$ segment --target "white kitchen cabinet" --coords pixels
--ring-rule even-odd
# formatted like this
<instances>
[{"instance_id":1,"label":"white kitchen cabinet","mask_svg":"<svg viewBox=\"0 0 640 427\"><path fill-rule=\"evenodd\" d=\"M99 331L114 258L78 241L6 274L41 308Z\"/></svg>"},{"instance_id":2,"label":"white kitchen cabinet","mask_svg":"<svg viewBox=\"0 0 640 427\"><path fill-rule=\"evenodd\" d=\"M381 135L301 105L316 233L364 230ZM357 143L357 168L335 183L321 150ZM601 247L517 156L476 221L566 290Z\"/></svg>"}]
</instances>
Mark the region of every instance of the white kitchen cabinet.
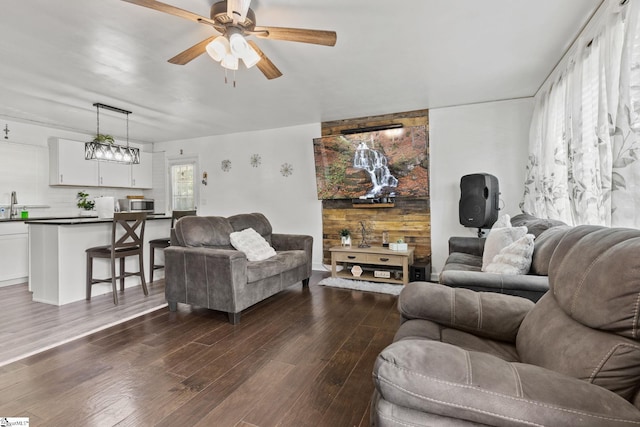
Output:
<instances>
[{"instance_id":1,"label":"white kitchen cabinet","mask_svg":"<svg viewBox=\"0 0 640 427\"><path fill-rule=\"evenodd\" d=\"M144 152L140 151L140 163L131 165L131 188L150 189L152 188L152 167L153 163L152 158L153 157L152 153Z\"/></svg>"},{"instance_id":2,"label":"white kitchen cabinet","mask_svg":"<svg viewBox=\"0 0 640 427\"><path fill-rule=\"evenodd\" d=\"M98 162L85 159L84 143L60 138L49 138L49 160L50 168L49 181L50 185L89 186L99 186L99 173Z\"/></svg>"},{"instance_id":3,"label":"white kitchen cabinet","mask_svg":"<svg viewBox=\"0 0 640 427\"><path fill-rule=\"evenodd\" d=\"M131 165L129 164L102 161L99 162L99 186L104 187L131 187L130 183L131 181Z\"/></svg>"},{"instance_id":4,"label":"white kitchen cabinet","mask_svg":"<svg viewBox=\"0 0 640 427\"><path fill-rule=\"evenodd\" d=\"M28 226L23 222L14 221L8 222L0 222L0 286L6 286L26 282L28 279L28 253Z\"/></svg>"},{"instance_id":5,"label":"white kitchen cabinet","mask_svg":"<svg viewBox=\"0 0 640 427\"><path fill-rule=\"evenodd\" d=\"M152 188L152 153L140 152L141 160L140 165L91 160L85 160L84 142L75 141L58 138L49 138L50 185L93 187L111 187L148 189Z\"/></svg>"}]
</instances>

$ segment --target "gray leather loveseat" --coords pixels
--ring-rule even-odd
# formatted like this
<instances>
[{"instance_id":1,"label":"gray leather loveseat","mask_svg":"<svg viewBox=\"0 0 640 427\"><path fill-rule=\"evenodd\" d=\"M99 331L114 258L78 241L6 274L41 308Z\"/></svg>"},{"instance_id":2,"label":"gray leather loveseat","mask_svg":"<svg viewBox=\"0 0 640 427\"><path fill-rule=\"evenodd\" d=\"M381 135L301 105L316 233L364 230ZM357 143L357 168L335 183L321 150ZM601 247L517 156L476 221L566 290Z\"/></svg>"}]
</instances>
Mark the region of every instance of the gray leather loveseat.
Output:
<instances>
[{"instance_id":1,"label":"gray leather loveseat","mask_svg":"<svg viewBox=\"0 0 640 427\"><path fill-rule=\"evenodd\" d=\"M165 250L165 292L170 310L175 311L179 302L229 313L229 321L234 324L239 323L241 311L299 282L307 287L312 269L312 250L313 240L311 236L273 233L271 225L265 216L259 213L233 215L227 218L215 216L193 216L181 218L176 224L172 234L171 246ZM253 228L277 251L275 255L267 259L256 261L249 261L244 253L233 248L230 238L231 233Z\"/></svg>"},{"instance_id":2,"label":"gray leather loveseat","mask_svg":"<svg viewBox=\"0 0 640 427\"><path fill-rule=\"evenodd\" d=\"M549 261L559 237L568 227L565 223L555 220L542 219L526 214L519 214L510 219L512 227L526 226L529 233L535 236L532 264L529 274L523 275L507 275L491 273L481 271L484 247L486 239L474 237L450 237L449 242L449 255L439 277L439 283L454 287L460 287L480 291L488 291L520 296L536 301L549 289L547 273ZM561 227L559 231L556 227Z\"/></svg>"},{"instance_id":3,"label":"gray leather loveseat","mask_svg":"<svg viewBox=\"0 0 640 427\"><path fill-rule=\"evenodd\" d=\"M375 391L372 402L372 424L378 426L638 426L640 422L640 236L640 230L592 226L578 226L567 230L555 249L549 267L550 290L536 303L520 297L445 286L427 282L413 282L403 289L398 301L402 322L392 344L381 352L374 366Z\"/></svg>"}]
</instances>

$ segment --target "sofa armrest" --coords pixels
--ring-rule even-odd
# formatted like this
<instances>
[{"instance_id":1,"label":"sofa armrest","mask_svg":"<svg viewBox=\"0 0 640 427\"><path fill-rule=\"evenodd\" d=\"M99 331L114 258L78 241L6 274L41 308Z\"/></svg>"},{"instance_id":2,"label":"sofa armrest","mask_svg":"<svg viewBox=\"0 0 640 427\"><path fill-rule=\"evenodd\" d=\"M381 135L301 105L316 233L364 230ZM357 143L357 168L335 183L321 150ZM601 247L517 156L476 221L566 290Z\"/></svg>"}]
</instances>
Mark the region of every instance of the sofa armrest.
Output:
<instances>
[{"instance_id":1,"label":"sofa armrest","mask_svg":"<svg viewBox=\"0 0 640 427\"><path fill-rule=\"evenodd\" d=\"M459 347L437 341L417 340L401 340L390 345L380 353L375 363L373 375L376 388L382 399L399 406L426 413L488 425L604 426L635 425L640 422L640 411L620 396L599 386L534 365L507 362L497 357L484 353L467 351Z\"/></svg>"},{"instance_id":2,"label":"sofa armrest","mask_svg":"<svg viewBox=\"0 0 640 427\"><path fill-rule=\"evenodd\" d=\"M479 256L483 255L486 238L470 237L450 237L448 242L449 246L449 254L455 252L459 252Z\"/></svg>"},{"instance_id":3,"label":"sofa armrest","mask_svg":"<svg viewBox=\"0 0 640 427\"><path fill-rule=\"evenodd\" d=\"M453 270L442 270L438 283L454 287L465 287L472 286L481 288L494 289L495 291L512 290L525 290L543 293L549 290L548 276L540 276L531 274L521 275L507 275L477 271Z\"/></svg>"},{"instance_id":4,"label":"sofa armrest","mask_svg":"<svg viewBox=\"0 0 640 427\"><path fill-rule=\"evenodd\" d=\"M271 236L272 245L276 251L297 250L304 250L306 255L307 262L305 275L308 280L312 273L312 261L313 237L307 235L285 234L273 233Z\"/></svg>"},{"instance_id":5,"label":"sofa armrest","mask_svg":"<svg viewBox=\"0 0 640 427\"><path fill-rule=\"evenodd\" d=\"M303 250L308 251L310 255L313 244L313 237L306 235L289 234L273 233L271 236L272 245L276 251L297 250Z\"/></svg>"},{"instance_id":6,"label":"sofa armrest","mask_svg":"<svg viewBox=\"0 0 640 427\"><path fill-rule=\"evenodd\" d=\"M187 303L230 312L236 308L237 296L242 294L247 283L247 260L244 253L236 250L205 247L193 247L171 246L164 250L165 260L165 294L168 301Z\"/></svg>"},{"instance_id":7,"label":"sofa armrest","mask_svg":"<svg viewBox=\"0 0 640 427\"><path fill-rule=\"evenodd\" d=\"M524 298L490 292L477 292L462 288L454 288L434 283L420 282L411 282L403 289L398 300L398 307L403 319L425 319L452 328L471 333L478 336L514 343L522 320L534 305L532 301Z\"/></svg>"}]
</instances>

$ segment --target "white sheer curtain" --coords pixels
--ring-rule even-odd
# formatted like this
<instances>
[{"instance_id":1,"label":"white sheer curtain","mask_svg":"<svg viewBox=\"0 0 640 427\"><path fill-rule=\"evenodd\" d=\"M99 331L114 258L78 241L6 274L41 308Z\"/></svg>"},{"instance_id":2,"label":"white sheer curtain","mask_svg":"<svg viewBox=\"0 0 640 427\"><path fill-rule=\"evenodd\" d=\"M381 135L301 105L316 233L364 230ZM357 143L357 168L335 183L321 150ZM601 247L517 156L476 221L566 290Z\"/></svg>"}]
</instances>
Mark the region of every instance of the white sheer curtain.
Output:
<instances>
[{"instance_id":1,"label":"white sheer curtain","mask_svg":"<svg viewBox=\"0 0 640 427\"><path fill-rule=\"evenodd\" d=\"M547 89L537 95L530 133L530 145L524 196L521 206L523 211L540 217L558 219L572 225L581 224L640 227L640 121L640 0L630 0L624 5L611 1L600 29L589 43L577 49L566 67Z\"/></svg>"}]
</instances>

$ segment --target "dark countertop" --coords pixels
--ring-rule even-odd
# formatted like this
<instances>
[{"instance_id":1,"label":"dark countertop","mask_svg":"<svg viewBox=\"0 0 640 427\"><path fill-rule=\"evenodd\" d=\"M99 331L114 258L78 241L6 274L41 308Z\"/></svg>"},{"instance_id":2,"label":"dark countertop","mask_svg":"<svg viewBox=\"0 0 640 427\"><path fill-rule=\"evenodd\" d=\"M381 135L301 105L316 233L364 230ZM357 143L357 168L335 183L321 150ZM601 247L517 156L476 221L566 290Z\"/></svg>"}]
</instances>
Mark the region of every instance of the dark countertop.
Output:
<instances>
[{"instance_id":1,"label":"dark countertop","mask_svg":"<svg viewBox=\"0 0 640 427\"><path fill-rule=\"evenodd\" d=\"M54 216L32 217L24 219L18 216L18 217L10 219L8 218L0 218L0 224L4 223L23 222L41 220L58 220L62 219L93 218L97 218L97 216L91 216L85 217L73 216L75 217L69 216L62 217L58 216Z\"/></svg>"},{"instance_id":2,"label":"dark countertop","mask_svg":"<svg viewBox=\"0 0 640 427\"><path fill-rule=\"evenodd\" d=\"M14 219L9 221L22 221L28 224L51 225L79 225L86 224L107 223L111 223L114 221L109 218L99 218L95 216L85 217L78 216L74 217L64 217L42 218L18 219ZM154 214L148 215L147 220L152 220L171 219L171 216L167 216L163 213L161 214Z\"/></svg>"}]
</instances>

